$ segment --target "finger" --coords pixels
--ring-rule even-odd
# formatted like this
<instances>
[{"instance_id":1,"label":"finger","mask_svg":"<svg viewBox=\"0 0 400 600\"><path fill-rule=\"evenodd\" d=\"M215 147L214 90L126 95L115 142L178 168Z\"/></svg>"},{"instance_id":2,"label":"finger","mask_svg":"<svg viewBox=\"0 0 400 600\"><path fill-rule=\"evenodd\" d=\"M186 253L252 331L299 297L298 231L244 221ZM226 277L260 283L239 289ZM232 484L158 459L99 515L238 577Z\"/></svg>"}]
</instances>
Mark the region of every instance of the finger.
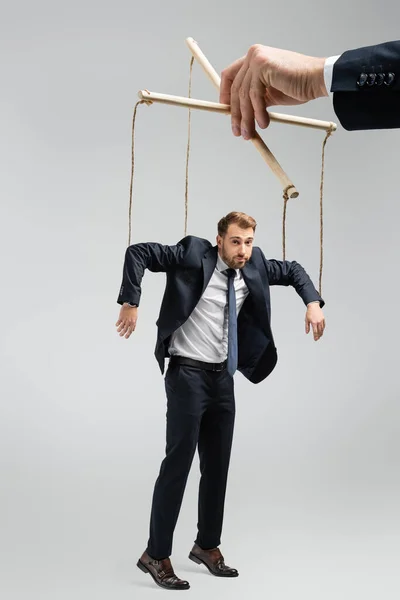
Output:
<instances>
[{"instance_id":1,"label":"finger","mask_svg":"<svg viewBox=\"0 0 400 600\"><path fill-rule=\"evenodd\" d=\"M133 332L134 330L135 332L136 325L136 321L133 321L129 323L129 331Z\"/></svg>"},{"instance_id":2,"label":"finger","mask_svg":"<svg viewBox=\"0 0 400 600\"><path fill-rule=\"evenodd\" d=\"M250 97L252 104L255 118L259 126L264 129L268 127L270 120L269 115L266 109L266 105L265 86L256 74L252 79L250 86Z\"/></svg>"},{"instance_id":3,"label":"finger","mask_svg":"<svg viewBox=\"0 0 400 600\"><path fill-rule=\"evenodd\" d=\"M317 340L319 336L318 333L318 327L317 323L312 323L313 332L314 336L314 339Z\"/></svg>"},{"instance_id":4,"label":"finger","mask_svg":"<svg viewBox=\"0 0 400 600\"><path fill-rule=\"evenodd\" d=\"M135 329L135 324L132 324L128 329L127 333L125 337L127 338L125 339L128 339Z\"/></svg>"},{"instance_id":5,"label":"finger","mask_svg":"<svg viewBox=\"0 0 400 600\"><path fill-rule=\"evenodd\" d=\"M120 336L123 337L129 337L130 333L130 328L128 325L127 328L126 326L122 332L121 330Z\"/></svg>"},{"instance_id":6,"label":"finger","mask_svg":"<svg viewBox=\"0 0 400 600\"><path fill-rule=\"evenodd\" d=\"M130 322L125 320L118 330L121 337L123 337L129 329L130 325Z\"/></svg>"},{"instance_id":7,"label":"finger","mask_svg":"<svg viewBox=\"0 0 400 600\"><path fill-rule=\"evenodd\" d=\"M306 318L305 323L305 331L307 335L310 331L310 324L308 320Z\"/></svg>"},{"instance_id":8,"label":"finger","mask_svg":"<svg viewBox=\"0 0 400 600\"><path fill-rule=\"evenodd\" d=\"M248 69L247 65L247 61L245 61L235 78L231 90L231 122L232 130L233 134L237 137L241 135L241 122L242 118L240 108L240 99L239 95L241 86Z\"/></svg>"},{"instance_id":9,"label":"finger","mask_svg":"<svg viewBox=\"0 0 400 600\"><path fill-rule=\"evenodd\" d=\"M228 67L222 71L221 76L220 91L219 102L223 104L231 104L231 89L233 82L235 78L242 66L246 57L244 56L233 63Z\"/></svg>"},{"instance_id":10,"label":"finger","mask_svg":"<svg viewBox=\"0 0 400 600\"><path fill-rule=\"evenodd\" d=\"M254 111L250 95L250 87L252 79L252 73L250 68L246 73L239 91L240 108L241 116L241 133L244 139L248 140L252 138L255 132Z\"/></svg>"}]
</instances>

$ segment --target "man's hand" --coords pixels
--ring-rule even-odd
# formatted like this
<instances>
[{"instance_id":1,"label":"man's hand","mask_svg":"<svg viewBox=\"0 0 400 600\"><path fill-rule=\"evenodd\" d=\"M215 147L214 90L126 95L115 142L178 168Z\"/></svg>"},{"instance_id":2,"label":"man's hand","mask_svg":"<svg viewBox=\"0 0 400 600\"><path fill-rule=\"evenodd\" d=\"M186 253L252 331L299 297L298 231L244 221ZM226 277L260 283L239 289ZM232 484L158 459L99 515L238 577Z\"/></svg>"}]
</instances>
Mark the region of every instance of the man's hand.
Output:
<instances>
[{"instance_id":1,"label":"man's hand","mask_svg":"<svg viewBox=\"0 0 400 600\"><path fill-rule=\"evenodd\" d=\"M307 335L310 331L310 326L312 326L314 338L315 341L318 341L322 336L324 332L325 328L325 320L322 309L320 307L319 302L318 302L308 304L305 320L305 330Z\"/></svg>"},{"instance_id":2,"label":"man's hand","mask_svg":"<svg viewBox=\"0 0 400 600\"><path fill-rule=\"evenodd\" d=\"M123 304L121 308L119 318L116 324L117 330L120 336L128 339L136 327L137 317L137 307L132 307L127 304Z\"/></svg>"},{"instance_id":3,"label":"man's hand","mask_svg":"<svg viewBox=\"0 0 400 600\"><path fill-rule=\"evenodd\" d=\"M264 129L269 126L269 117L266 109L270 106L277 105L298 105L320 97L328 95L324 80L324 71L325 59L307 56L298 53L256 44L251 46L246 56L239 59L223 70L221 78L220 97L220 103L231 105L231 118L232 130L235 136L242 136L246 139L253 138L255 131L255 119L260 127Z\"/></svg>"}]
</instances>

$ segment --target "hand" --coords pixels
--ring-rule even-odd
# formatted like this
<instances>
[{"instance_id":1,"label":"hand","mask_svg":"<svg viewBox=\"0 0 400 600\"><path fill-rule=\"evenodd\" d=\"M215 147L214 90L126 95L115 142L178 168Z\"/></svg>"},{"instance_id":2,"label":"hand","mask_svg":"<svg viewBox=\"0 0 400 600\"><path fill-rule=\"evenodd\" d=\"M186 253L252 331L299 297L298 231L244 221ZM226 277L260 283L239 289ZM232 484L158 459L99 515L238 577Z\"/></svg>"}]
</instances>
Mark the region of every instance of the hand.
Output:
<instances>
[{"instance_id":1,"label":"hand","mask_svg":"<svg viewBox=\"0 0 400 600\"><path fill-rule=\"evenodd\" d=\"M120 336L128 339L136 327L137 317L137 307L132 307L127 304L123 304L121 308L119 318L116 324L117 330Z\"/></svg>"},{"instance_id":2,"label":"hand","mask_svg":"<svg viewBox=\"0 0 400 600\"><path fill-rule=\"evenodd\" d=\"M264 129L269 126L269 117L266 109L270 106L277 105L298 105L320 97L328 95L324 80L324 71L325 59L307 56L298 53L256 44L251 46L246 56L239 59L223 70L221 75L220 102L231 106L231 118L232 130L235 136L242 136L248 140L255 135L255 119L260 127Z\"/></svg>"},{"instance_id":3,"label":"hand","mask_svg":"<svg viewBox=\"0 0 400 600\"><path fill-rule=\"evenodd\" d=\"M325 320L322 309L320 307L319 302L315 302L308 305L305 320L305 330L307 335L310 331L310 325L312 326L314 338L314 341L318 341L322 336L324 332L325 328Z\"/></svg>"}]
</instances>

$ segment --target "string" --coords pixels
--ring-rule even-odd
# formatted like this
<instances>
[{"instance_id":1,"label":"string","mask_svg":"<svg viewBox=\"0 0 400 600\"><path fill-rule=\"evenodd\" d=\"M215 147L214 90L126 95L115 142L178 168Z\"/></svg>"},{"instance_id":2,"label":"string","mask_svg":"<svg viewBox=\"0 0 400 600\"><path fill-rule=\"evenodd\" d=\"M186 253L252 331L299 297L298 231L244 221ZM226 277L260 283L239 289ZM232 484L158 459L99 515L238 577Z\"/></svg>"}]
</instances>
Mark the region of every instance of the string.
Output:
<instances>
[{"instance_id":1,"label":"string","mask_svg":"<svg viewBox=\"0 0 400 600\"><path fill-rule=\"evenodd\" d=\"M325 147L328 139L334 131L333 123L331 124L326 134L322 147L321 175L320 188L320 257L319 280L319 294L322 295L322 284L323 264L324 252L323 254L324 230L323 196L325 168ZM291 186L290 184L283 192L283 198L284 202L283 207L283 216L282 235L283 239L282 243L283 249L283 261L286 261L286 227L287 213L288 191Z\"/></svg>"},{"instance_id":2,"label":"string","mask_svg":"<svg viewBox=\"0 0 400 600\"><path fill-rule=\"evenodd\" d=\"M188 192L189 170L189 163L191 143L191 110L189 107L188 114L188 138L187 142L186 163L185 189L185 202L184 225L184 236L188 235L187 234L188 210ZM191 98L192 78L193 65L194 61L194 57L192 56L190 63L189 86L188 97Z\"/></svg>"},{"instance_id":3,"label":"string","mask_svg":"<svg viewBox=\"0 0 400 600\"><path fill-rule=\"evenodd\" d=\"M322 283L323 261L324 255L323 251L324 233L324 226L323 199L324 178L325 170L325 147L328 139L332 134L334 130L332 123L329 129L323 142L322 149L321 171L320 194L320 261L319 284L319 291L320 297L322 294Z\"/></svg>"},{"instance_id":4,"label":"string","mask_svg":"<svg viewBox=\"0 0 400 600\"><path fill-rule=\"evenodd\" d=\"M284 203L283 206L283 224L282 233L283 257L283 261L285 261L286 257L286 227L287 207L287 203L289 199L288 192L288 191L292 186L293 185L289 185L284 189L283 196Z\"/></svg>"},{"instance_id":5,"label":"string","mask_svg":"<svg viewBox=\"0 0 400 600\"><path fill-rule=\"evenodd\" d=\"M129 215L128 246L130 245L131 239L132 220L133 188L135 169L135 127L138 105L143 104L151 105L153 103L148 100L140 100L135 104L132 121L132 135L131 168L130 194L129 205ZM189 165L191 145L191 110L189 107L188 114L188 135L186 157L185 191L185 204L184 227L184 235L187 236L188 208L188 193L189 171ZM190 63L189 84L188 97L191 98L192 84L192 76L194 57L192 56Z\"/></svg>"},{"instance_id":6,"label":"string","mask_svg":"<svg viewBox=\"0 0 400 600\"><path fill-rule=\"evenodd\" d=\"M135 139L135 124L137 111L139 104L146 104L151 106L152 102L148 100L139 100L136 104L134 108L133 116L132 121L132 135L131 158L131 173L130 188L129 211L129 215L128 238L128 246L130 246L131 240L132 211L132 197L133 187L135 168L135 151L134 147Z\"/></svg>"}]
</instances>

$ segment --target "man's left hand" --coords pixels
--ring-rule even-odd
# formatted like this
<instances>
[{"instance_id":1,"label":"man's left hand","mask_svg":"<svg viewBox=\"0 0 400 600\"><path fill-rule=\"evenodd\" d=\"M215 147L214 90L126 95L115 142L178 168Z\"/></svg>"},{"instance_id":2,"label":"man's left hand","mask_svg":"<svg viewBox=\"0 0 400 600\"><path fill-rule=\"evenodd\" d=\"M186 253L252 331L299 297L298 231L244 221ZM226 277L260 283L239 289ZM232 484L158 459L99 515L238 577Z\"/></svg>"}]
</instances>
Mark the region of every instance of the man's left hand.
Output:
<instances>
[{"instance_id":1,"label":"man's left hand","mask_svg":"<svg viewBox=\"0 0 400 600\"><path fill-rule=\"evenodd\" d=\"M315 302L308 305L305 319L305 330L307 335L310 331L310 325L313 330L314 341L318 341L322 336L324 332L325 328L325 320L323 312L320 307L319 302Z\"/></svg>"}]
</instances>

